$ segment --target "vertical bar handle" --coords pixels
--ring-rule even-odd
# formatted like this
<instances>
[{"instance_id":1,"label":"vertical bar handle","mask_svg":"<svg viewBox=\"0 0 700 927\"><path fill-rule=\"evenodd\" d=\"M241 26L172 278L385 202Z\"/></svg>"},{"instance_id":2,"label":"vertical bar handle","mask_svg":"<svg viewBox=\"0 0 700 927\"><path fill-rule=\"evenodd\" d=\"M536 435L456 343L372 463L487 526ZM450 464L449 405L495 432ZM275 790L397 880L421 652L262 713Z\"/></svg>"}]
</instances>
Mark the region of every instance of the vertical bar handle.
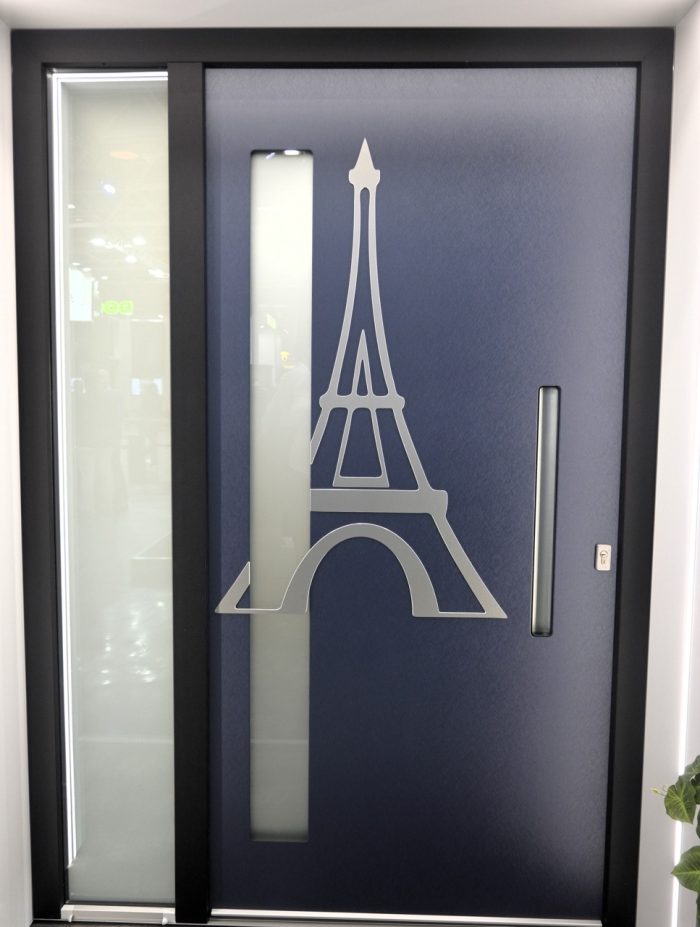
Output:
<instances>
[{"instance_id":1,"label":"vertical bar handle","mask_svg":"<svg viewBox=\"0 0 700 927\"><path fill-rule=\"evenodd\" d=\"M533 636L552 636L552 620L556 502L557 486L557 461L559 422L560 388L552 386L544 386L539 389L538 406L534 538L531 613L531 632Z\"/></svg>"}]
</instances>

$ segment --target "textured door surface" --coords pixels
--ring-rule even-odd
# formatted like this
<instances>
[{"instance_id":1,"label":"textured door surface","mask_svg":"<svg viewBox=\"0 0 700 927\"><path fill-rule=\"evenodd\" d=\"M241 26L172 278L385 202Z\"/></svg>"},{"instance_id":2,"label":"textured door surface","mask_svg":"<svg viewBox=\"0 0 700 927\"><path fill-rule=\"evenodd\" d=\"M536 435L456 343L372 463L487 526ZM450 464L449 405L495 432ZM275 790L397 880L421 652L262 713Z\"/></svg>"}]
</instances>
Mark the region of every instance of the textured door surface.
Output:
<instances>
[{"instance_id":1,"label":"textured door surface","mask_svg":"<svg viewBox=\"0 0 700 927\"><path fill-rule=\"evenodd\" d=\"M212 672L211 706L212 902L214 907L594 919L601 915L605 836L636 77L633 68L209 70L206 77ZM281 376L311 372L309 547L288 590L287 612L303 612L309 583L308 829L296 839L265 839L251 831L250 655L246 564L256 576L250 541L251 154L301 151L313 158L312 335L309 357L289 357L271 307L272 364ZM558 387L559 431L551 636L533 636L531 616L539 390ZM612 544L611 571L596 570L595 547Z\"/></svg>"}]
</instances>

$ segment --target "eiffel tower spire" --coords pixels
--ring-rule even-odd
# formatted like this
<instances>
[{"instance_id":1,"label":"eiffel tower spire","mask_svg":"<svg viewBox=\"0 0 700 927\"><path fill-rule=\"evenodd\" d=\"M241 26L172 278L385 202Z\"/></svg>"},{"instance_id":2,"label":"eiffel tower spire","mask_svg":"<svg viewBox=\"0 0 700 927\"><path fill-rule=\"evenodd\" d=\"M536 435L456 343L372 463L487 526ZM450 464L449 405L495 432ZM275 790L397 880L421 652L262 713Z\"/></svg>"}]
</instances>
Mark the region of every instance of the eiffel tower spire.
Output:
<instances>
[{"instance_id":1,"label":"eiffel tower spire","mask_svg":"<svg viewBox=\"0 0 700 927\"><path fill-rule=\"evenodd\" d=\"M374 166L366 138L362 144L356 164L348 173L348 178L354 189L353 218L353 235L348 289L341 331L332 373L327 391L320 399L321 412L314 431L311 448L312 460L316 457L332 408L347 407L344 396L338 391L351 331L357 286L362 230L362 213L361 192L366 189L369 193L367 215L367 249L373 329L378 351L382 376L387 389L386 395L375 399L373 423L377 408L401 409L405 401L397 392L391 367L383 321L378 274L376 232L376 193L381 173Z\"/></svg>"}]
</instances>

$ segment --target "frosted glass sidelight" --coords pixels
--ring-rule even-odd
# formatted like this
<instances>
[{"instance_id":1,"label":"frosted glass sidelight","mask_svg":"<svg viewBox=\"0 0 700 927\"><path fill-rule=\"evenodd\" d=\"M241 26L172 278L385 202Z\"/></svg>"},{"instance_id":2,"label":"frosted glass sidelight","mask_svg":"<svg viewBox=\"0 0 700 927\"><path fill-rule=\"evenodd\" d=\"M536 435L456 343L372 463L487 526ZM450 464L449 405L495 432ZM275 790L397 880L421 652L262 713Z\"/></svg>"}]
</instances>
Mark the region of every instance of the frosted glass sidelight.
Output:
<instances>
[{"instance_id":1,"label":"frosted glass sidelight","mask_svg":"<svg viewBox=\"0 0 700 927\"><path fill-rule=\"evenodd\" d=\"M174 890L170 435L167 86L165 73L55 73L50 74L58 471L63 675L69 897L73 901L140 903L172 901Z\"/></svg>"},{"instance_id":2,"label":"frosted glass sidelight","mask_svg":"<svg viewBox=\"0 0 700 927\"><path fill-rule=\"evenodd\" d=\"M251 452L251 607L276 607L282 599L293 571L309 547L310 517L311 320L312 252L312 154L294 149L253 153L251 161ZM309 621L309 615L256 614L251 619L251 836L256 840L303 841L308 834Z\"/></svg>"},{"instance_id":3,"label":"frosted glass sidelight","mask_svg":"<svg viewBox=\"0 0 700 927\"><path fill-rule=\"evenodd\" d=\"M531 624L531 633L535 636L550 636L552 632L552 617L554 573L558 435L559 431L559 409L560 389L552 386L544 386L539 389L538 412L533 566Z\"/></svg>"}]
</instances>

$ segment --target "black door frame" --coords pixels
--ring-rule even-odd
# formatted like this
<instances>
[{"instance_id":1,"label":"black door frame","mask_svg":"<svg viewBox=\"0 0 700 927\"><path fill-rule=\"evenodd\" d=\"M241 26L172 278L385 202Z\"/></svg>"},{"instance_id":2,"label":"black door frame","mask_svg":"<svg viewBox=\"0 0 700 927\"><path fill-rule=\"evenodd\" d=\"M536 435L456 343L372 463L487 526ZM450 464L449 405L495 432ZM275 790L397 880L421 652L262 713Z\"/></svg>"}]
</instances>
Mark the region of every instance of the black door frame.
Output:
<instances>
[{"instance_id":1,"label":"black door frame","mask_svg":"<svg viewBox=\"0 0 700 927\"><path fill-rule=\"evenodd\" d=\"M478 66L635 66L638 72L634 184L630 244L629 303L627 342L608 815L603 924L613 927L631 927L635 924L656 461L672 83L673 29L291 29L14 31L12 35L21 462L30 798L34 917L56 920L66 899L59 620L59 578L56 524L54 376L46 71L53 67L83 69L168 68L169 86L174 647L176 911L178 923L205 923L208 918L208 656L207 505L204 76L205 66L473 67Z\"/></svg>"}]
</instances>

